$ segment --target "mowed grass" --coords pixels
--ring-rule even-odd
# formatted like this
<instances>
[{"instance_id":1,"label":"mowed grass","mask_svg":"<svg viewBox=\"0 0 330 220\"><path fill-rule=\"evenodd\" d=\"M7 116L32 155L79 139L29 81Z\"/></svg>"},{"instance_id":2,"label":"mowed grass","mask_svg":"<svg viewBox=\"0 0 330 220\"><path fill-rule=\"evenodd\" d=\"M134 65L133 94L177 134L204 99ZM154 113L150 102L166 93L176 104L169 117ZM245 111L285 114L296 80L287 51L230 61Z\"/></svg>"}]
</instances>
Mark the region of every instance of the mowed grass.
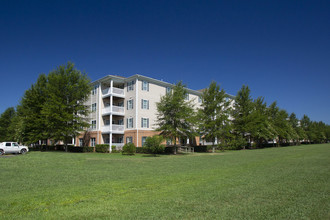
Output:
<instances>
[{"instance_id":1,"label":"mowed grass","mask_svg":"<svg viewBox=\"0 0 330 220\"><path fill-rule=\"evenodd\" d=\"M163 219L330 219L330 144L323 144L254 150L232 151L221 153L198 153L187 155L166 155L158 157L149 157L144 155L126 156L115 154L44 152L31 152L25 155L0 157L0 166L1 170L0 181L0 219Z\"/></svg>"}]
</instances>

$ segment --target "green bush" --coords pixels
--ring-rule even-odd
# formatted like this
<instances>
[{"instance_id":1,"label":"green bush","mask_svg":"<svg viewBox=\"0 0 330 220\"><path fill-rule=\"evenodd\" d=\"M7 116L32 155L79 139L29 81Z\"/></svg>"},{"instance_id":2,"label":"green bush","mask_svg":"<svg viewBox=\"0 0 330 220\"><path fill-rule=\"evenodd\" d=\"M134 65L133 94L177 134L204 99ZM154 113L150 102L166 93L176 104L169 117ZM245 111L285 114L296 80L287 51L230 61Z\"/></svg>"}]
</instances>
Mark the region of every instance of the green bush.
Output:
<instances>
[{"instance_id":1,"label":"green bush","mask_svg":"<svg viewBox=\"0 0 330 220\"><path fill-rule=\"evenodd\" d=\"M136 153L145 153L145 148L143 147L137 147L136 149Z\"/></svg>"},{"instance_id":2,"label":"green bush","mask_svg":"<svg viewBox=\"0 0 330 220\"><path fill-rule=\"evenodd\" d=\"M147 138L145 142L144 148L144 152L150 154L160 154L164 153L165 147L163 144L161 144L163 141L163 137L158 135L154 135L156 136L148 137Z\"/></svg>"},{"instance_id":3,"label":"green bush","mask_svg":"<svg viewBox=\"0 0 330 220\"><path fill-rule=\"evenodd\" d=\"M105 144L98 144L100 145L96 145L95 148L95 152L102 153L108 153L109 151L109 145Z\"/></svg>"},{"instance_id":4,"label":"green bush","mask_svg":"<svg viewBox=\"0 0 330 220\"><path fill-rule=\"evenodd\" d=\"M95 147L84 146L83 148L83 152L94 152Z\"/></svg>"},{"instance_id":5,"label":"green bush","mask_svg":"<svg viewBox=\"0 0 330 220\"><path fill-rule=\"evenodd\" d=\"M125 155L135 155L136 151L136 146L132 143L128 143L123 146L122 154Z\"/></svg>"}]
</instances>

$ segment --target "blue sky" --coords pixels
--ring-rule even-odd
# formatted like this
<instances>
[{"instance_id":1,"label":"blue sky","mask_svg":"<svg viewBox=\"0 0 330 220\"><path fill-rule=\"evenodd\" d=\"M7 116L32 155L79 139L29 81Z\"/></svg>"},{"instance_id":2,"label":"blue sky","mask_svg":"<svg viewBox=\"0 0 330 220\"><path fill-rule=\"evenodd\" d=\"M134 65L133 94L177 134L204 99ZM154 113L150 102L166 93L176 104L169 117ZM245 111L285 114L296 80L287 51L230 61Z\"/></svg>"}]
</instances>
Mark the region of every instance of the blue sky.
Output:
<instances>
[{"instance_id":1,"label":"blue sky","mask_svg":"<svg viewBox=\"0 0 330 220\"><path fill-rule=\"evenodd\" d=\"M95 80L109 74L128 76L140 74L173 83L182 80L189 88L196 89L206 88L213 79L228 93L235 95L244 83L251 88L253 99L263 95L268 104L277 100L279 107L296 114L299 118L306 114L314 121L323 121L330 125L330 1L286 1L206 1L190 0L186 1L156 0L89 1L85 0L73 1L28 1L0 0L0 73L1 77L0 96L0 113L9 107L17 105L25 91L35 82L40 73L46 73L69 61L74 62L79 70L85 71L91 79Z\"/></svg>"}]
</instances>

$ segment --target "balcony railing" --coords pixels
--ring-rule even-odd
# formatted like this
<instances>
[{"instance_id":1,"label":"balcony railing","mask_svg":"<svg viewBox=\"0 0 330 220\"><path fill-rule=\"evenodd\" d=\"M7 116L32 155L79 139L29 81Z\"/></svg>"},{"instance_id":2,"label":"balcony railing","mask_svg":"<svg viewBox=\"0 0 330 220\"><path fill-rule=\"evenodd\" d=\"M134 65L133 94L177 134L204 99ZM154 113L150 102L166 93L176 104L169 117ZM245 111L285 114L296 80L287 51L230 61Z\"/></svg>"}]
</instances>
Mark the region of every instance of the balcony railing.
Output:
<instances>
[{"instance_id":1,"label":"balcony railing","mask_svg":"<svg viewBox=\"0 0 330 220\"><path fill-rule=\"evenodd\" d=\"M104 89L102 91L102 95L105 96L113 94L112 95L124 96L124 89L120 89L120 88L113 87L112 89L112 93L111 94L111 90L110 88Z\"/></svg>"},{"instance_id":2,"label":"balcony railing","mask_svg":"<svg viewBox=\"0 0 330 220\"><path fill-rule=\"evenodd\" d=\"M109 133L110 131L114 133L123 133L124 131L124 125L122 125L112 124L112 130L110 130L110 125L106 125L101 128L101 131L104 133Z\"/></svg>"},{"instance_id":3,"label":"balcony railing","mask_svg":"<svg viewBox=\"0 0 330 220\"><path fill-rule=\"evenodd\" d=\"M106 114L115 113L122 115L124 114L124 109L125 111L124 107L116 106L112 106L112 109L109 105L109 107L104 107L106 108L102 109L102 114Z\"/></svg>"}]
</instances>

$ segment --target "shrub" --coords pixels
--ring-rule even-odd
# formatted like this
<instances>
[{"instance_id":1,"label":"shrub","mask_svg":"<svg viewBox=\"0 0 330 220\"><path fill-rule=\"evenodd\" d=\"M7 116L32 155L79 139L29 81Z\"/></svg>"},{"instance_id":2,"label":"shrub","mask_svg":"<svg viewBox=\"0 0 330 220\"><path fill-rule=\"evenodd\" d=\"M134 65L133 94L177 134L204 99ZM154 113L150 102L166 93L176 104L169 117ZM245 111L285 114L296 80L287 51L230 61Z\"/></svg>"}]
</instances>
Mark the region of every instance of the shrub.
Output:
<instances>
[{"instance_id":1,"label":"shrub","mask_svg":"<svg viewBox=\"0 0 330 220\"><path fill-rule=\"evenodd\" d=\"M136 151L136 146L132 143L128 143L123 146L122 154L125 155L135 155Z\"/></svg>"},{"instance_id":2,"label":"shrub","mask_svg":"<svg viewBox=\"0 0 330 220\"><path fill-rule=\"evenodd\" d=\"M95 146L95 151L99 153L108 153L109 151L109 145L105 144L100 144Z\"/></svg>"},{"instance_id":3,"label":"shrub","mask_svg":"<svg viewBox=\"0 0 330 220\"><path fill-rule=\"evenodd\" d=\"M136 153L144 153L145 151L145 147L137 147L136 149Z\"/></svg>"},{"instance_id":4,"label":"shrub","mask_svg":"<svg viewBox=\"0 0 330 220\"><path fill-rule=\"evenodd\" d=\"M96 147L84 146L83 148L83 152L94 152L95 148Z\"/></svg>"},{"instance_id":5,"label":"shrub","mask_svg":"<svg viewBox=\"0 0 330 220\"><path fill-rule=\"evenodd\" d=\"M117 148L115 145L112 145L111 148L111 152L114 153L118 153Z\"/></svg>"},{"instance_id":6,"label":"shrub","mask_svg":"<svg viewBox=\"0 0 330 220\"><path fill-rule=\"evenodd\" d=\"M159 154L164 153L164 148L165 148L163 144L161 144L163 141L163 137L162 137L158 135L154 135L156 136L148 137L146 140L144 150L145 148L145 153L154 154Z\"/></svg>"}]
</instances>

